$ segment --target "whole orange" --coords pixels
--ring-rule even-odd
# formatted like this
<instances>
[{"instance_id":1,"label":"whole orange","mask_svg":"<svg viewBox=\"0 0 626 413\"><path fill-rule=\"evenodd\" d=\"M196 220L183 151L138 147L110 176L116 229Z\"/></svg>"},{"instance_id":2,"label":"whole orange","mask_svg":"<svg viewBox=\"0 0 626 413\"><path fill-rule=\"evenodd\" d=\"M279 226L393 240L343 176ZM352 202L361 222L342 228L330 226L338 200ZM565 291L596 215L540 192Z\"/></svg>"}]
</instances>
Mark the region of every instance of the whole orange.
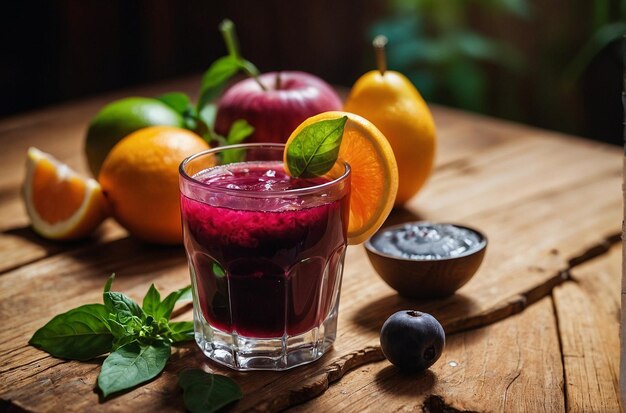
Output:
<instances>
[{"instance_id":1,"label":"whole orange","mask_svg":"<svg viewBox=\"0 0 626 413\"><path fill-rule=\"evenodd\" d=\"M116 144L105 159L99 175L99 181L105 195L110 203L113 217L134 236L145 241L162 244L176 244L182 242L178 177L178 165L188 156L209 148L208 144L199 136L187 130L166 126L157 126L141 129L125 137Z\"/></svg>"}]
</instances>

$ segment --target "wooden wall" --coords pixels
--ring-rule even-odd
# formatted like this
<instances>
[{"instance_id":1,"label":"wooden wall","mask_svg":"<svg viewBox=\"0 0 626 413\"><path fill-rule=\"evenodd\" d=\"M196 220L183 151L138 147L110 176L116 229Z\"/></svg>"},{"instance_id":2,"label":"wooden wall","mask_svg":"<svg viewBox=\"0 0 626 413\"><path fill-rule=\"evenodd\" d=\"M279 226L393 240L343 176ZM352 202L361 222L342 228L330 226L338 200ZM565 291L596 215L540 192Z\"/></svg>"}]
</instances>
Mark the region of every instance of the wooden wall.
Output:
<instances>
[{"instance_id":1,"label":"wooden wall","mask_svg":"<svg viewBox=\"0 0 626 413\"><path fill-rule=\"evenodd\" d=\"M390 13L390 0L44 0L3 1L0 7L0 117L132 85L150 83L163 79L202 73L214 59L226 53L217 24L227 16L236 22L243 54L263 71L297 69L312 72L334 84L350 86L360 74L373 66L373 57L369 47L368 30L371 24ZM583 0L531 0L531 16L525 19L488 13L488 7L469 17L477 31L510 43L525 57L526 65L518 74L511 74L496 65L485 65L489 74L487 114L618 144L622 143L621 70L620 52L606 53L591 64L573 88L567 89L561 80L567 65L590 36L592 29L591 1ZM430 101L450 103L435 97Z\"/></svg>"},{"instance_id":2,"label":"wooden wall","mask_svg":"<svg viewBox=\"0 0 626 413\"><path fill-rule=\"evenodd\" d=\"M218 27L219 22L226 17L231 18L237 26L243 55L257 65L261 71L296 69L310 71L333 83L350 85L359 74L368 49L366 34L367 27L383 12L383 0L341 0L291 1L275 0L213 1L205 0L53 0L37 2L27 0L0 5L0 117L60 101L131 85L202 72L216 58L226 53Z\"/></svg>"}]
</instances>

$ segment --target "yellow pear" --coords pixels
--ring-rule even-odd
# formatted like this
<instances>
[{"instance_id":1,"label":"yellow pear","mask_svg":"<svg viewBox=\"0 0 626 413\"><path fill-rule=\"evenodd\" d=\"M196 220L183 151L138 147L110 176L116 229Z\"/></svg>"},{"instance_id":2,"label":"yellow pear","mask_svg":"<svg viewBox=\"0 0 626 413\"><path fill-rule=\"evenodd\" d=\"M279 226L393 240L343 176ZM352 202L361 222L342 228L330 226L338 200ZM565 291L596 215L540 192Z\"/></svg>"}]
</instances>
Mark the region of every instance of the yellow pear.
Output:
<instances>
[{"instance_id":1,"label":"yellow pear","mask_svg":"<svg viewBox=\"0 0 626 413\"><path fill-rule=\"evenodd\" d=\"M395 202L396 206L403 205L421 189L432 171L436 149L436 130L432 115L426 103L418 91L409 80L399 72L387 70L384 55L384 44L387 40L378 36L373 43L377 51L379 70L370 71L359 78L352 88L343 109L364 117L374 124L385 136L391 144L398 165L399 177L399 188Z\"/></svg>"}]
</instances>

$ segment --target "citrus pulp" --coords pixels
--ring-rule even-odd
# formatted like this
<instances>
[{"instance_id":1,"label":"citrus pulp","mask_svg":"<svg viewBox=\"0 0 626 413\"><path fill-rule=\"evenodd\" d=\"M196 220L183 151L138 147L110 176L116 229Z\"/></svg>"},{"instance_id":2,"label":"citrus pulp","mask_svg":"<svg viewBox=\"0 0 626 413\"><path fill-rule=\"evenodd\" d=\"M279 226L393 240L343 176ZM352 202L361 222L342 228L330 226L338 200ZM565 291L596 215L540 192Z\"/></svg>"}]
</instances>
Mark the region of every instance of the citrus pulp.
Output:
<instances>
[{"instance_id":1,"label":"citrus pulp","mask_svg":"<svg viewBox=\"0 0 626 413\"><path fill-rule=\"evenodd\" d=\"M44 238L63 240L76 239L89 235L108 215L108 208L100 186L94 179L82 177L67 166L50 155L32 147L27 152L26 176L22 190L25 206L34 230Z\"/></svg>"}]
</instances>

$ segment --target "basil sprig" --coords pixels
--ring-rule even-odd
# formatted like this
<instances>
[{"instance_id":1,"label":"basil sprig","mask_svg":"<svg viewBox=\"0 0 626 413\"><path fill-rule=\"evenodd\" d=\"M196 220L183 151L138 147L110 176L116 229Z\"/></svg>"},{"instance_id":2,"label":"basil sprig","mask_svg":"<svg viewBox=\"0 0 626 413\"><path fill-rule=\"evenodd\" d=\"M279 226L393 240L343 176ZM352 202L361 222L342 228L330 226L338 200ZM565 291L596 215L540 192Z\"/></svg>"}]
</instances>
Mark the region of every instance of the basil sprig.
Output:
<instances>
[{"instance_id":1,"label":"basil sprig","mask_svg":"<svg viewBox=\"0 0 626 413\"><path fill-rule=\"evenodd\" d=\"M105 398L112 394L135 387L156 377L163 369L170 356L172 345L194 339L193 322L169 322L172 312L177 302L190 299L190 286L173 292L161 300L159 291L152 284L144 298L142 307L123 293L110 291L114 278L113 274L105 285L103 295L104 304L90 304L81 306L56 316L34 334L28 343L58 358L85 361L110 352L104 361L97 382L102 394Z\"/></svg>"}]
</instances>

